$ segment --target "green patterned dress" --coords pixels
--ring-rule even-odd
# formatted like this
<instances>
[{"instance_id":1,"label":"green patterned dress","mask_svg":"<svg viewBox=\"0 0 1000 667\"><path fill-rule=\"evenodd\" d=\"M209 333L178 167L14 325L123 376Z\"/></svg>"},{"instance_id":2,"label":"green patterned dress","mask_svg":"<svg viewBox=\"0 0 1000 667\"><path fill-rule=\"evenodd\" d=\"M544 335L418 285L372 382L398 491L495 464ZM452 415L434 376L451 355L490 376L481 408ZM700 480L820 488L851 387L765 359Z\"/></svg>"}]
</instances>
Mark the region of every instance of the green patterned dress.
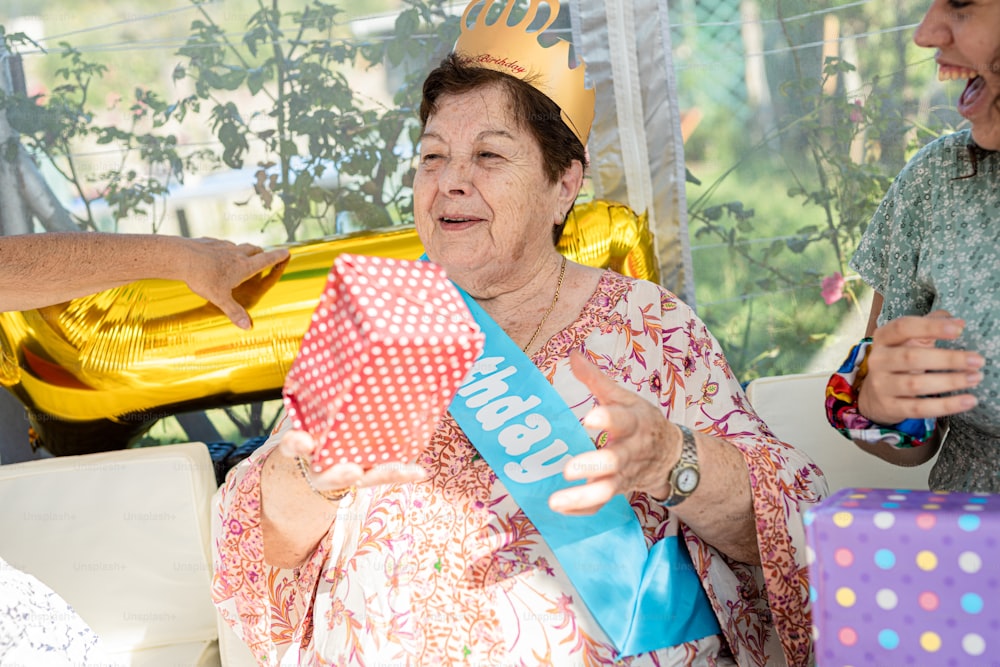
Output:
<instances>
[{"instance_id":1,"label":"green patterned dress","mask_svg":"<svg viewBox=\"0 0 1000 667\"><path fill-rule=\"evenodd\" d=\"M979 351L986 359L983 382L974 390L980 404L973 410L950 418L950 432L929 478L931 488L1000 493L1000 338L1000 153L974 148L975 168L969 149L972 140L968 130L940 138L922 149L901 171L874 216L850 265L885 298L878 324L906 315L921 315L942 308L967 322L962 336L955 341L941 341L938 346Z\"/></svg>"}]
</instances>

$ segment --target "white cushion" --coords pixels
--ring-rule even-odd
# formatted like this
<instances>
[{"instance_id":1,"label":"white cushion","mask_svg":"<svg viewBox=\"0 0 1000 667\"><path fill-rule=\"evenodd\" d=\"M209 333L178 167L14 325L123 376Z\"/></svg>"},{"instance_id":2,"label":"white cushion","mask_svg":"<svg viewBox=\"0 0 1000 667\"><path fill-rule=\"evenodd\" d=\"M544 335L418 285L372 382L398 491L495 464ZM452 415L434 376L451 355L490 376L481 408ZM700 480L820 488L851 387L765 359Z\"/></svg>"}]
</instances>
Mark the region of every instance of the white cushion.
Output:
<instances>
[{"instance_id":1,"label":"white cushion","mask_svg":"<svg viewBox=\"0 0 1000 667\"><path fill-rule=\"evenodd\" d=\"M809 455L826 475L831 493L847 487L928 489L928 475L934 459L916 467L896 466L865 452L829 425L825 413L825 389L831 372L810 373L759 378L750 382L747 388L747 397L757 413L780 439L799 448Z\"/></svg>"},{"instance_id":2,"label":"white cushion","mask_svg":"<svg viewBox=\"0 0 1000 667\"><path fill-rule=\"evenodd\" d=\"M218 619L218 625L219 647L222 663L225 667L256 667L258 663L249 648L236 633L236 632L219 614Z\"/></svg>"},{"instance_id":3,"label":"white cushion","mask_svg":"<svg viewBox=\"0 0 1000 667\"><path fill-rule=\"evenodd\" d=\"M210 454L202 443L187 443L79 456L61 457L0 466L0 535L4 535L0 553L11 564L39 578L69 602L101 638L108 652L120 656L135 655L136 664L198 664L217 641L215 610L210 598L209 509L216 486ZM166 647L184 653L179 662L154 659L148 650Z\"/></svg>"},{"instance_id":4,"label":"white cushion","mask_svg":"<svg viewBox=\"0 0 1000 667\"><path fill-rule=\"evenodd\" d=\"M200 641L178 644L173 644L157 648L149 648L136 650L126 654L112 654L109 658L113 661L114 667L164 667L168 666L187 667L220 667L221 663L219 648L217 641Z\"/></svg>"}]
</instances>

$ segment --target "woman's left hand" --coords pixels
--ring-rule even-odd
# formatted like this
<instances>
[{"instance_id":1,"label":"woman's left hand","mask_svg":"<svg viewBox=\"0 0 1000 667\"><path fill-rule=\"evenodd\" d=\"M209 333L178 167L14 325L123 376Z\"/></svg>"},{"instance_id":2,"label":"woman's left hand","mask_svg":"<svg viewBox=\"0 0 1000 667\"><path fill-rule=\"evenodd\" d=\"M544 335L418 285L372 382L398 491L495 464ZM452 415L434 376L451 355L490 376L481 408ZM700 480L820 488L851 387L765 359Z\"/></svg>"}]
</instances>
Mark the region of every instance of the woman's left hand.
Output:
<instances>
[{"instance_id":1,"label":"woman's left hand","mask_svg":"<svg viewBox=\"0 0 1000 667\"><path fill-rule=\"evenodd\" d=\"M640 396L620 386L580 353L574 351L570 356L570 365L575 376L587 386L599 403L584 418L584 426L607 433L607 444L602 448L575 456L565 466L563 474L568 481L587 480L584 484L558 491L550 496L549 505L552 510L566 514L591 514L597 511L615 495L640 490L659 498L668 496L667 470L679 456L682 437L679 429L671 424L655 406Z\"/></svg>"}]
</instances>

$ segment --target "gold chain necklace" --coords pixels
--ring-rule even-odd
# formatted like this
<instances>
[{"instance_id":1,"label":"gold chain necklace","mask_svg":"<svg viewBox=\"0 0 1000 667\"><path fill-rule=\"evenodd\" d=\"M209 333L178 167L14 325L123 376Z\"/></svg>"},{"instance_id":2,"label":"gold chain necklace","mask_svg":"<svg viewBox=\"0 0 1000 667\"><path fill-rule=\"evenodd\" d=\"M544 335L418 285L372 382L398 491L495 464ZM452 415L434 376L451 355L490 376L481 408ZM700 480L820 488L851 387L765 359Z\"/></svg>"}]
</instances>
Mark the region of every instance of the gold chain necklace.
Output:
<instances>
[{"instance_id":1,"label":"gold chain necklace","mask_svg":"<svg viewBox=\"0 0 1000 667\"><path fill-rule=\"evenodd\" d=\"M549 307L543 316L536 329L526 345L522 349L526 353L540 332L548 317L553 310L559 298L561 287L563 283L567 261L566 257L563 255L555 295Z\"/></svg>"}]
</instances>

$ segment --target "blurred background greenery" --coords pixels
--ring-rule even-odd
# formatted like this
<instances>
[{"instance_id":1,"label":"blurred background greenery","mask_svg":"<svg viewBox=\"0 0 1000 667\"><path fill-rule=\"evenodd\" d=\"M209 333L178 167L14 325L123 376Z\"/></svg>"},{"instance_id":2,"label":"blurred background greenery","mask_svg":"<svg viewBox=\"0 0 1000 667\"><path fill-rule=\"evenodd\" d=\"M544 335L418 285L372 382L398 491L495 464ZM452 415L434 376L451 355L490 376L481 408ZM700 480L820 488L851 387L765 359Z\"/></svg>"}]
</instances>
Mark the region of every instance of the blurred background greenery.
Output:
<instances>
[{"instance_id":1,"label":"blurred background greenery","mask_svg":"<svg viewBox=\"0 0 1000 667\"><path fill-rule=\"evenodd\" d=\"M863 332L871 296L846 264L875 207L893 177L917 148L962 123L953 105L963 83L937 83L933 53L912 44L913 30L929 4L926 0L841 2L726 0L676 0L671 3L678 95L684 119L685 155L689 175L687 196L698 312L722 343L738 377L745 382L760 376L833 369ZM845 278L843 296L828 304L823 297L823 278L833 283L826 298L836 298L836 273Z\"/></svg>"}]
</instances>

